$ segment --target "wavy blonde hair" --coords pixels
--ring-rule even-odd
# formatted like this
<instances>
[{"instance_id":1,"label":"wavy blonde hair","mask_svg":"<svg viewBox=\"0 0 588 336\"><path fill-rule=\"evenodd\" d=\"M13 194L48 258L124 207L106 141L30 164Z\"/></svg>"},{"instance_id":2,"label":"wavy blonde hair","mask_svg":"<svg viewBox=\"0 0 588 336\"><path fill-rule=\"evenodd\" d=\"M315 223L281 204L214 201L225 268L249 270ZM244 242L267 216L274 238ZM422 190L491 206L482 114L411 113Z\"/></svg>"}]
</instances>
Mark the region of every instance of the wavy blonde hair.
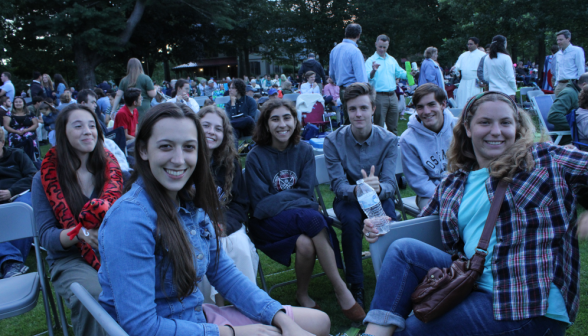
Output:
<instances>
[{"instance_id":1,"label":"wavy blonde hair","mask_svg":"<svg viewBox=\"0 0 588 336\"><path fill-rule=\"evenodd\" d=\"M527 170L531 170L534 166L533 156L530 150L534 143L535 127L530 117L525 110L520 109L514 110L515 106L514 102L505 96L499 93L490 93L478 98L474 98L467 104L471 106L463 111L458 122L453 130L453 140L448 151L447 157L448 163L448 172L453 173L460 169L470 171L473 167L477 165L477 161L471 139L467 136L466 127L470 127L471 122L479 107L486 102L505 102L514 115L516 131L515 139L515 143L506 150L501 155L490 162L489 167L490 176L499 180L504 179L510 182L515 174L520 171Z\"/></svg>"}]
</instances>

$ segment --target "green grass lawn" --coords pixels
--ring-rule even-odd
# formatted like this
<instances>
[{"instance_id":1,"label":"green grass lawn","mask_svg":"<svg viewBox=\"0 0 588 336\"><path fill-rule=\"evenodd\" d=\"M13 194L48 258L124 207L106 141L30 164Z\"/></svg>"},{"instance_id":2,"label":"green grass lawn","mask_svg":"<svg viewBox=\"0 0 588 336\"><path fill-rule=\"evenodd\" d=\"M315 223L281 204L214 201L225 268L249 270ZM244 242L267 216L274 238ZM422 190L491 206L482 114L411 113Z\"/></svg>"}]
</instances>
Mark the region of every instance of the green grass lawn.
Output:
<instances>
[{"instance_id":1,"label":"green grass lawn","mask_svg":"<svg viewBox=\"0 0 588 336\"><path fill-rule=\"evenodd\" d=\"M351 322L344 317L336 301L332 286L326 277L322 276L312 280L310 296L321 305L322 309L330 316L332 325L331 334L346 332L352 326ZM20 316L0 321L0 336L29 335L35 335L47 330L43 308L42 295L39 295L39 301L36 308L29 312ZM274 261L259 251L268 288L279 283L295 279L295 274L293 269L294 261L293 255L291 267L286 267ZM580 307L579 314L575 324L566 332L568 336L581 336L588 335L588 301L585 294L588 294L588 275L586 270L582 267L581 272ZM366 303L368 308L374 294L376 281L370 258L363 261L365 279ZM295 305L295 285L290 285L272 290L271 296L283 304ZM321 185L320 189L327 207L331 208L334 196L327 185ZM588 263L588 242L580 241L580 255L582 264ZM37 270L33 252L25 262L33 271ZM401 191L402 197L414 196L414 192L409 188ZM401 121L399 125L399 131L403 132L406 128L406 121ZM315 266L315 273L323 272L318 262ZM364 240L364 250L369 250L368 243ZM56 335L62 335L61 330L56 328ZM43 148L41 152L46 153L47 148ZM340 240L340 231L336 229L338 235ZM71 328L70 335L74 335ZM585 211L581 208L579 212ZM345 275L340 271L342 277ZM261 286L261 281L257 283Z\"/></svg>"}]
</instances>

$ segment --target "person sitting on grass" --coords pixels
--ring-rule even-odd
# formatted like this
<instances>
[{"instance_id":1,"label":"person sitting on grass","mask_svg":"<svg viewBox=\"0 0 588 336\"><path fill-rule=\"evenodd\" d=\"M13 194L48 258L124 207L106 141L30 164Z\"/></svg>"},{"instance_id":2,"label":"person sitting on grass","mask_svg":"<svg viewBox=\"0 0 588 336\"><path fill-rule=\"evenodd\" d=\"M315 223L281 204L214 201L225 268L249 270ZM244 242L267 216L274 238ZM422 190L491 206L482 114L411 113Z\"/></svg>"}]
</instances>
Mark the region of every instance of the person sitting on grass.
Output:
<instances>
[{"instance_id":1,"label":"person sitting on grass","mask_svg":"<svg viewBox=\"0 0 588 336\"><path fill-rule=\"evenodd\" d=\"M13 148L5 147L5 138L4 131L0 127L0 204L4 204L12 201L25 203L32 207L31 193L27 191L31 189L33 177L37 171L33 163L30 159L22 150ZM33 237L4 242L0 242L0 279L9 278L26 273L28 267L24 264L33 243ZM11 221L7 217L2 220Z\"/></svg>"},{"instance_id":2,"label":"person sitting on grass","mask_svg":"<svg viewBox=\"0 0 588 336\"><path fill-rule=\"evenodd\" d=\"M357 303L339 274L337 267L342 268L338 241L335 233L331 226L333 220L319 212L319 206L314 197L314 188L316 184L316 168L312 146L299 140L301 129L296 110L291 102L277 99L267 101L263 106L256 128L253 139L257 144L247 156L245 171L252 217L249 226L252 237L257 247L272 259L286 266L290 265L292 253L296 252L296 262L295 267L297 283L296 299L300 306L319 308L318 304L309 297L308 290L315 261L317 256L334 289L336 296L345 316L354 321L362 320L366 313Z\"/></svg>"},{"instance_id":3,"label":"person sitting on grass","mask_svg":"<svg viewBox=\"0 0 588 336\"><path fill-rule=\"evenodd\" d=\"M248 221L248 213L249 203L240 161L234 143L234 136L230 122L223 109L215 106L210 106L200 110L197 115L202 125L206 137L211 168L220 201L223 207L224 220L220 225L220 240L221 246L233 261L239 270L255 284L259 259L254 246L247 234L245 225ZM206 278L199 284L199 288L205 297L205 302L215 303L219 306L224 306L224 300Z\"/></svg>"},{"instance_id":4,"label":"person sitting on grass","mask_svg":"<svg viewBox=\"0 0 588 336\"><path fill-rule=\"evenodd\" d=\"M125 136L127 143L127 150L132 151L134 144L136 131L139 118L137 107L141 106L142 102L141 90L137 88L128 88L124 94L124 100L125 104L116 114L113 128L123 127L125 131Z\"/></svg>"},{"instance_id":5,"label":"person sitting on grass","mask_svg":"<svg viewBox=\"0 0 588 336\"><path fill-rule=\"evenodd\" d=\"M453 138L453 129L457 120L450 111L446 109L446 95L443 89L432 83L424 83L417 88L413 96L413 101L416 111L409 119L408 128L401 136L399 142L401 151L403 171L409 185L416 194L416 203L419 209L423 209L433 195L436 187L447 174L447 152Z\"/></svg>"},{"instance_id":6,"label":"person sitting on grass","mask_svg":"<svg viewBox=\"0 0 588 336\"><path fill-rule=\"evenodd\" d=\"M103 134L98 122L96 114L86 106L71 104L59 113L55 124L56 144L46 154L39 172L33 178L32 194L33 206L41 245L46 249L51 281L56 292L62 297L70 311L75 335L106 335L105 331L69 288L73 282L78 282L97 300L102 290L97 276L101 263L96 252L98 248L98 229L106 212L122 194L122 173L114 155L103 148Z\"/></svg>"},{"instance_id":7,"label":"person sitting on grass","mask_svg":"<svg viewBox=\"0 0 588 336\"><path fill-rule=\"evenodd\" d=\"M534 142L535 130L533 123L526 111L519 109L511 98L502 92L488 91L477 95L469 100L454 130L454 139L448 152L448 176L438 185L432 199L419 215L424 216L439 214L444 251L410 238L397 239L390 245L383 261L370 311L364 321L368 325L364 335L384 336L397 335L564 335L568 326L576 320L580 298L580 259L576 229L576 189L588 186L588 153L551 144ZM453 258L445 250L470 259L476 251L500 181L509 183L488 247L482 274L477 281L477 287L466 299L437 319L424 323L410 313L412 309L411 295L432 267L449 268ZM373 243L378 239L370 219L365 221L364 229L368 242Z\"/></svg>"},{"instance_id":8,"label":"person sitting on grass","mask_svg":"<svg viewBox=\"0 0 588 336\"><path fill-rule=\"evenodd\" d=\"M221 234L218 224L223 222L219 197L210 169L206 135L195 113L185 104L162 103L152 108L141 122L136 143L137 160L133 174L124 194L107 213L99 235L99 245L103 266L98 278L103 289L99 304L131 335L218 335L222 336L245 335L328 335L330 324L328 316L320 311L284 306L272 299L239 271L220 245L219 238ZM236 306L222 307L202 303L204 297L197 287L205 275L218 292Z\"/></svg>"}]
</instances>

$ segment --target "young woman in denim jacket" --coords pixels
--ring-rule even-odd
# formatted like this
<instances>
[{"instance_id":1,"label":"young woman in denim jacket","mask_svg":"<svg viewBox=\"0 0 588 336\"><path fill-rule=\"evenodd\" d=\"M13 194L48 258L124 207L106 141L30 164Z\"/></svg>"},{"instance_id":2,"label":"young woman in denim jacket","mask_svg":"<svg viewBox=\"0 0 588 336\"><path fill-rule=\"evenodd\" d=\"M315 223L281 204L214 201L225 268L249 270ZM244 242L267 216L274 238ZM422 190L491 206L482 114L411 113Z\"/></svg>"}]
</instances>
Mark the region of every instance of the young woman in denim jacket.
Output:
<instances>
[{"instance_id":1,"label":"young woman in denim jacket","mask_svg":"<svg viewBox=\"0 0 588 336\"><path fill-rule=\"evenodd\" d=\"M489 246L483 273L477 281L477 288L460 304L440 317L425 324L410 314L412 308L411 295L431 267L451 267L451 255L414 239L400 239L391 244L384 260L371 308L364 322L368 324L365 335L515 335L564 335L566 329L576 318L579 305L579 252L576 234L576 191L588 185L588 153L547 143L534 143L535 129L527 112L517 109L513 100L504 93L489 91L473 97L465 108L454 131L454 140L448 152L448 176L437 188L431 200L421 213L421 217L439 213L441 224L440 230L445 250L471 258L475 252L499 181L503 179L509 182L501 209ZM363 229L370 243L378 239L368 219Z\"/></svg>"},{"instance_id":2,"label":"young woman in denim jacket","mask_svg":"<svg viewBox=\"0 0 588 336\"><path fill-rule=\"evenodd\" d=\"M209 164L205 134L195 114L188 106L164 102L151 109L141 122L136 142L137 163L126 192L107 213L99 233L99 243L102 262L99 279L103 289L99 302L129 335L213 335L217 336L250 335L311 335L305 329L317 335L328 335L330 322L326 314L315 310L285 306L272 299L242 274L219 246L219 230L216 224L221 222L221 208ZM211 305L203 305L203 296L196 286L205 274L223 297L236 305L222 308Z\"/></svg>"}]
</instances>

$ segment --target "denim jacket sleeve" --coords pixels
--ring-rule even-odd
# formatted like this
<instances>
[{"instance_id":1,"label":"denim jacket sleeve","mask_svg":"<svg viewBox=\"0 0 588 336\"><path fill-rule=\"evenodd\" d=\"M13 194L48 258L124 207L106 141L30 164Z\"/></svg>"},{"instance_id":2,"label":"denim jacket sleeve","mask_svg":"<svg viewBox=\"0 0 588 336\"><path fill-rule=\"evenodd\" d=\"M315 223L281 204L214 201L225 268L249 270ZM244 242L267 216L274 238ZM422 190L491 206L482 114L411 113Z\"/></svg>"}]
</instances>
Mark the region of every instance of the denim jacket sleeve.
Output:
<instances>
[{"instance_id":1,"label":"denim jacket sleeve","mask_svg":"<svg viewBox=\"0 0 588 336\"><path fill-rule=\"evenodd\" d=\"M281 304L274 300L238 270L231 259L226 254L221 248L220 252L217 248L215 232L207 215L206 218L208 231L212 234L209 240L210 261L206 275L210 282L222 295L226 299L232 303L246 316L254 320L270 325L276 313L283 308Z\"/></svg>"},{"instance_id":2,"label":"denim jacket sleeve","mask_svg":"<svg viewBox=\"0 0 588 336\"><path fill-rule=\"evenodd\" d=\"M99 247L102 263L99 273L99 279L103 289L100 299L106 296L111 296L116 314L115 318L124 330L132 335L157 336L187 335L198 336L219 336L219 331L216 325L204 323L197 323L185 320L164 318L157 313L155 299L156 275L155 238L151 223L155 218L149 215L142 205L128 200L123 200L112 207L104 220L99 232Z\"/></svg>"}]
</instances>

